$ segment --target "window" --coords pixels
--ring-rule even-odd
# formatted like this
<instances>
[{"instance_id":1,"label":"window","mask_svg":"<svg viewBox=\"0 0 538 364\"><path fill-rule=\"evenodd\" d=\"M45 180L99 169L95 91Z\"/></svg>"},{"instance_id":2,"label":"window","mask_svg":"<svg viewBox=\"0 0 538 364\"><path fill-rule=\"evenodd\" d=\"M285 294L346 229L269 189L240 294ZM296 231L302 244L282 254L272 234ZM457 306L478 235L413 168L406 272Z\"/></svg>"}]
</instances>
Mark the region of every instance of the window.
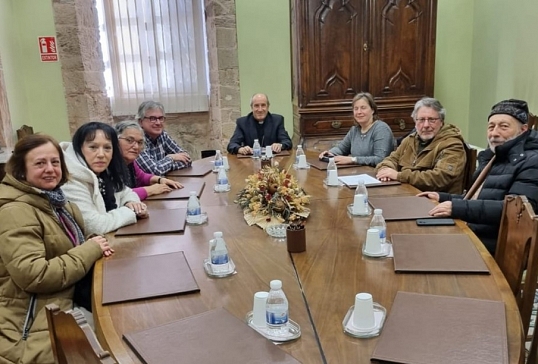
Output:
<instances>
[{"instance_id":1,"label":"window","mask_svg":"<svg viewBox=\"0 0 538 364\"><path fill-rule=\"evenodd\" d=\"M153 100L163 103L167 112L186 112L207 111L209 94L203 10L202 0L97 0L101 37L101 45L105 67L105 80L114 115L133 115L142 101Z\"/></svg>"}]
</instances>

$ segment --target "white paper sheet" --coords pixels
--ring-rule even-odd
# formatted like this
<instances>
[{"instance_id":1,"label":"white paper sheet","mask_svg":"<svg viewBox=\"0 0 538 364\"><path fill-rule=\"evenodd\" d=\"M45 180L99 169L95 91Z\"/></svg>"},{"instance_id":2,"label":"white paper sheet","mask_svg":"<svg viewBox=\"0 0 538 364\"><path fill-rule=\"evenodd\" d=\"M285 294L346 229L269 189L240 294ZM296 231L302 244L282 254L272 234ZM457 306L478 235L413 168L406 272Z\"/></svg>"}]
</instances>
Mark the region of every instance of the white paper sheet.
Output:
<instances>
[{"instance_id":1,"label":"white paper sheet","mask_svg":"<svg viewBox=\"0 0 538 364\"><path fill-rule=\"evenodd\" d=\"M358 185L358 181L361 179L363 180L366 186L374 184L379 184L382 182L377 179L366 174L361 174L359 175L342 176L338 179L343 183L349 186L354 186Z\"/></svg>"}]
</instances>

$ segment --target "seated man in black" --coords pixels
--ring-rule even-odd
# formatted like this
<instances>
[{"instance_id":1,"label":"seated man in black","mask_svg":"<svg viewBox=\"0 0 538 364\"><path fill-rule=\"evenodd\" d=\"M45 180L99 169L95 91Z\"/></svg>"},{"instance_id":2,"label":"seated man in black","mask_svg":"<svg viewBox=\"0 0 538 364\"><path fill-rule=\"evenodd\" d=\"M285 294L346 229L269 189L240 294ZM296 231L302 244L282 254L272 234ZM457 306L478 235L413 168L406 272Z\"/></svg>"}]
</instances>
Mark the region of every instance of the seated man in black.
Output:
<instances>
[{"instance_id":1,"label":"seated man in black","mask_svg":"<svg viewBox=\"0 0 538 364\"><path fill-rule=\"evenodd\" d=\"M256 138L259 142L262 149L266 146L271 146L273 152L277 153L283 150L288 150L292 148L292 142L284 127L284 119L281 115L269 113L269 102L268 97L264 94L256 94L252 96L250 104L252 112L236 120L236 128L232 137L227 147L228 152L232 154L253 154L252 147Z\"/></svg>"}]
</instances>

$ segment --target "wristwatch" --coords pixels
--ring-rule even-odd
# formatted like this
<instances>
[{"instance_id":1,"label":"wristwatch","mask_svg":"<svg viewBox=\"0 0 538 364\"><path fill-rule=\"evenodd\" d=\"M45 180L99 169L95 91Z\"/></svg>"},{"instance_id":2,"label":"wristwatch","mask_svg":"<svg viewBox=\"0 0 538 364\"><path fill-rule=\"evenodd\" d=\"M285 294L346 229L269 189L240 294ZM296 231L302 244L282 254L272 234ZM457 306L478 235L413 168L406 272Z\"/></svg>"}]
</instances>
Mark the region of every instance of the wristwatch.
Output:
<instances>
[{"instance_id":1,"label":"wristwatch","mask_svg":"<svg viewBox=\"0 0 538 364\"><path fill-rule=\"evenodd\" d=\"M351 158L352 162L352 163L356 164L357 162L357 157L353 157Z\"/></svg>"}]
</instances>

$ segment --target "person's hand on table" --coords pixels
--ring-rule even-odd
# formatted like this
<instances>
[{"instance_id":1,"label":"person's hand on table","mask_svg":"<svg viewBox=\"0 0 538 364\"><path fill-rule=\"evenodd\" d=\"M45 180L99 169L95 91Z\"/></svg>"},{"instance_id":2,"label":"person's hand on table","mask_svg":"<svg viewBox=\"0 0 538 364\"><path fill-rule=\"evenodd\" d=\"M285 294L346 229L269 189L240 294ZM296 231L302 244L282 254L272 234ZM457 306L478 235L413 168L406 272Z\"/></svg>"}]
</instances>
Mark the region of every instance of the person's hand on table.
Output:
<instances>
[{"instance_id":1,"label":"person's hand on table","mask_svg":"<svg viewBox=\"0 0 538 364\"><path fill-rule=\"evenodd\" d=\"M320 159L324 157L329 157L329 158L334 156L333 154L326 150L322 152L321 152L318 157Z\"/></svg>"},{"instance_id":2,"label":"person's hand on table","mask_svg":"<svg viewBox=\"0 0 538 364\"><path fill-rule=\"evenodd\" d=\"M335 163L338 165L342 165L353 164L353 162L352 157L348 156L343 156L339 155L334 157Z\"/></svg>"},{"instance_id":3,"label":"person's hand on table","mask_svg":"<svg viewBox=\"0 0 538 364\"><path fill-rule=\"evenodd\" d=\"M101 236L96 236L92 238L89 240L96 242L100 247L102 251L103 256L107 257L111 256L114 252L114 251L110 246L106 238Z\"/></svg>"},{"instance_id":4,"label":"person's hand on table","mask_svg":"<svg viewBox=\"0 0 538 364\"><path fill-rule=\"evenodd\" d=\"M158 183L166 185L173 189L180 189L184 187L183 185L178 182L167 178L161 177L160 182Z\"/></svg>"},{"instance_id":5,"label":"person's hand on table","mask_svg":"<svg viewBox=\"0 0 538 364\"><path fill-rule=\"evenodd\" d=\"M422 192L416 195L418 197L427 197L427 198L438 202L440 198L439 194L436 192L426 191L428 192Z\"/></svg>"},{"instance_id":6,"label":"person's hand on table","mask_svg":"<svg viewBox=\"0 0 538 364\"><path fill-rule=\"evenodd\" d=\"M282 149L282 144L278 143L273 143L271 146L272 151L276 153L280 153Z\"/></svg>"},{"instance_id":7,"label":"person's hand on table","mask_svg":"<svg viewBox=\"0 0 538 364\"><path fill-rule=\"evenodd\" d=\"M171 187L166 184L165 184L156 183L149 186L145 186L144 188L149 196L159 195L163 193L167 193L171 191L172 189Z\"/></svg>"},{"instance_id":8,"label":"person's hand on table","mask_svg":"<svg viewBox=\"0 0 538 364\"><path fill-rule=\"evenodd\" d=\"M253 151L251 147L247 146L243 146L238 149L238 154L246 155L253 154Z\"/></svg>"},{"instance_id":9,"label":"person's hand on table","mask_svg":"<svg viewBox=\"0 0 538 364\"><path fill-rule=\"evenodd\" d=\"M128 202L125 206L131 209L136 214L137 218L147 218L149 215L146 205L140 202Z\"/></svg>"},{"instance_id":10,"label":"person's hand on table","mask_svg":"<svg viewBox=\"0 0 538 364\"><path fill-rule=\"evenodd\" d=\"M452 212L452 201L446 201L439 204L429 211L430 216L441 217L450 217Z\"/></svg>"},{"instance_id":11,"label":"person's hand on table","mask_svg":"<svg viewBox=\"0 0 538 364\"><path fill-rule=\"evenodd\" d=\"M171 157L174 161L184 162L183 163L187 164L191 162L191 159L189 155L185 152L180 152L182 153L171 154L167 156Z\"/></svg>"},{"instance_id":12,"label":"person's hand on table","mask_svg":"<svg viewBox=\"0 0 538 364\"><path fill-rule=\"evenodd\" d=\"M386 182L392 180L397 180L398 172L392 168L384 167L379 170L376 176L377 179L383 182Z\"/></svg>"}]
</instances>

